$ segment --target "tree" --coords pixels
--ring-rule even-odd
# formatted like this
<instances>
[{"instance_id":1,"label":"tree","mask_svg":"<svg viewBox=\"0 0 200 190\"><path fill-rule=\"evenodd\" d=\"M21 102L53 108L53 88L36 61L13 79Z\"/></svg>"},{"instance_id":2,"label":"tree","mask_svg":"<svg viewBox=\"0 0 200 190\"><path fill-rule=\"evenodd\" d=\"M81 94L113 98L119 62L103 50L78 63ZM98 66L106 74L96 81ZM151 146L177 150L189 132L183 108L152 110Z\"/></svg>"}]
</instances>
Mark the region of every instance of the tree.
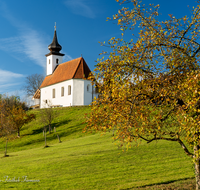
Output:
<instances>
[{"instance_id":1,"label":"tree","mask_svg":"<svg viewBox=\"0 0 200 190\"><path fill-rule=\"evenodd\" d=\"M11 128L13 132L14 131L17 131L18 137L20 137L20 131L24 124L25 124L35 119L35 115L33 114L29 114L25 111L28 109L25 103L20 101L20 98L17 96L12 96L0 95L0 102L1 120L1 126L3 130L9 132Z\"/></svg>"},{"instance_id":2,"label":"tree","mask_svg":"<svg viewBox=\"0 0 200 190\"><path fill-rule=\"evenodd\" d=\"M47 127L49 128L49 134L51 133L52 127L51 128L52 123L57 116L58 116L58 112L56 112L56 111L52 106L52 104L50 100L46 102L46 101L43 102L47 105L46 106L44 106L48 108L41 109L40 112L41 118L40 118L42 123L46 126L44 126L45 144L45 147L47 147L46 139L46 135ZM59 140L59 135L58 138Z\"/></svg>"},{"instance_id":3,"label":"tree","mask_svg":"<svg viewBox=\"0 0 200 190\"><path fill-rule=\"evenodd\" d=\"M10 135L15 132L15 131L12 124L11 124L10 120L7 119L6 114L5 103L1 98L0 100L0 112L1 116L0 129L0 137L4 137L6 139L6 143L5 148L4 157L5 157L9 156L7 154L7 145L9 137L9 135Z\"/></svg>"},{"instance_id":4,"label":"tree","mask_svg":"<svg viewBox=\"0 0 200 190\"><path fill-rule=\"evenodd\" d=\"M8 117L9 119L12 123L14 127L14 128L17 132L17 136L20 137L20 131L22 127L26 124L30 122L34 119L36 118L35 114L27 114L27 113L23 108L23 104L19 104L19 105L14 106L8 109Z\"/></svg>"},{"instance_id":5,"label":"tree","mask_svg":"<svg viewBox=\"0 0 200 190\"><path fill-rule=\"evenodd\" d=\"M192 9L191 17L185 17L177 19L173 15L169 15L169 20L161 21L158 13L159 5L151 5L147 6L143 5L141 1L135 0L124 0L120 3L132 3L133 9L123 8L112 18L118 22L122 31L122 38L118 39L113 37L109 40L108 45L113 50L109 53L109 57L99 59L93 77L93 81L98 81L98 88L101 96L91 104L92 110L87 119L87 126L85 130L107 131L114 130L114 137L128 146L141 139L149 143L156 140L166 140L176 142L180 144L186 154L194 160L196 181L196 189L200 189L200 86L199 60L200 54L200 5ZM137 39L131 39L129 42L122 39L128 29L135 36L135 27L140 28ZM107 52L102 53L106 56Z\"/></svg>"},{"instance_id":6,"label":"tree","mask_svg":"<svg viewBox=\"0 0 200 190\"><path fill-rule=\"evenodd\" d=\"M44 75L40 74L33 74L29 76L27 76L25 81L26 85L23 88L23 89L26 93L29 96L33 96L37 90L38 89L39 89L44 79Z\"/></svg>"},{"instance_id":7,"label":"tree","mask_svg":"<svg viewBox=\"0 0 200 190\"><path fill-rule=\"evenodd\" d=\"M51 125L53 121L58 115L58 114L54 108L53 109L51 101L47 101L47 104L45 101L45 104L48 105L44 107L48 107L40 110L41 115L41 119L42 123L46 124L49 128L49 134L50 134L52 129L51 126Z\"/></svg>"}]
</instances>

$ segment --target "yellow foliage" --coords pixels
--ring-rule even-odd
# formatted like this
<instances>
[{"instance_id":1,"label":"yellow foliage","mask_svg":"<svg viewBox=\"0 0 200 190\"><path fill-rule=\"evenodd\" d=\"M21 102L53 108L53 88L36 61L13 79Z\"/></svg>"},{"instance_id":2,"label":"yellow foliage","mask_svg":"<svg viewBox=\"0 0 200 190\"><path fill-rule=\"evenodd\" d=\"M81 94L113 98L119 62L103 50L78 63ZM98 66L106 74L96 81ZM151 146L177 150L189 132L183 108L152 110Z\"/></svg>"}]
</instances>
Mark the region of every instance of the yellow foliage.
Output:
<instances>
[{"instance_id":1,"label":"yellow foliage","mask_svg":"<svg viewBox=\"0 0 200 190\"><path fill-rule=\"evenodd\" d=\"M135 142L141 139L150 142L157 140L169 140L179 142L183 148L186 154L193 158L196 153L190 152L188 147L196 145L200 146L200 124L200 75L199 71L200 55L200 32L199 27L200 19L199 15L200 11L200 5L193 10L193 16L190 20L185 17L177 20L173 15L169 15L169 20L161 21L158 12L159 6L150 5L145 7L136 0L133 3L133 9L128 12L128 8L124 8L116 15L112 18L119 18L118 23L122 29L128 28L136 38L129 41L113 38L109 40L108 45L112 50L109 56L99 60L95 69L94 81L98 81L98 87L100 90L99 98L91 105L91 112L88 117L86 130L113 131L114 138L119 140L124 144ZM140 31L137 36L138 26ZM129 0L123 0L125 4ZM123 33L124 37L127 34Z\"/></svg>"}]
</instances>

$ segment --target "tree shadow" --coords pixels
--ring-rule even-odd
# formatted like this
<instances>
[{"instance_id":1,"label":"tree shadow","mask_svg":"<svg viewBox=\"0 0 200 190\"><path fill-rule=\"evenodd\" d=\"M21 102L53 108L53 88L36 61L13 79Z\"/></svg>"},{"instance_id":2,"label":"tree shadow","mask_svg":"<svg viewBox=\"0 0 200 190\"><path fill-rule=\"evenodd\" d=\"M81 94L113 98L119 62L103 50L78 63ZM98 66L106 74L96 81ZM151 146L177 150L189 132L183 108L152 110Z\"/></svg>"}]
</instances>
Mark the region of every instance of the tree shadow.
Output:
<instances>
[{"instance_id":1,"label":"tree shadow","mask_svg":"<svg viewBox=\"0 0 200 190\"><path fill-rule=\"evenodd\" d=\"M59 136L62 137L68 136L74 133L81 132L83 130L81 126L80 128L81 123L80 125L75 125L68 127L67 127L65 131L59 132Z\"/></svg>"},{"instance_id":2,"label":"tree shadow","mask_svg":"<svg viewBox=\"0 0 200 190\"><path fill-rule=\"evenodd\" d=\"M67 119L65 120L60 122L52 123L51 126L53 131L54 127L58 128L59 127L63 125L67 124L72 120ZM34 135L38 134L43 133L43 131L45 126L48 130L48 125L44 126L43 126L37 129L31 131L33 132L30 134L25 134L28 135Z\"/></svg>"},{"instance_id":3,"label":"tree shadow","mask_svg":"<svg viewBox=\"0 0 200 190\"><path fill-rule=\"evenodd\" d=\"M135 189L139 189L137 190L142 189L148 189L146 188L152 189L164 189L169 190L167 189L171 190L172 188L170 186L172 184L175 182L181 181L185 180L194 179L193 177L187 177L189 178L185 178L176 180L171 180L164 182L159 183L155 183L148 185L141 186L137 187L125 188L127 189L120 189L123 190L132 190L133 188ZM161 187L159 188L159 185L166 185L165 187ZM187 187L185 188L180 188L184 190L188 189ZM169 189L168 186L168 184L169 185ZM178 187L177 189L179 189Z\"/></svg>"},{"instance_id":4,"label":"tree shadow","mask_svg":"<svg viewBox=\"0 0 200 190\"><path fill-rule=\"evenodd\" d=\"M65 125L69 123L69 122L73 120L67 119L65 120L63 120L59 122L56 122L52 123L52 128L56 127L57 128L63 125Z\"/></svg>"}]
</instances>

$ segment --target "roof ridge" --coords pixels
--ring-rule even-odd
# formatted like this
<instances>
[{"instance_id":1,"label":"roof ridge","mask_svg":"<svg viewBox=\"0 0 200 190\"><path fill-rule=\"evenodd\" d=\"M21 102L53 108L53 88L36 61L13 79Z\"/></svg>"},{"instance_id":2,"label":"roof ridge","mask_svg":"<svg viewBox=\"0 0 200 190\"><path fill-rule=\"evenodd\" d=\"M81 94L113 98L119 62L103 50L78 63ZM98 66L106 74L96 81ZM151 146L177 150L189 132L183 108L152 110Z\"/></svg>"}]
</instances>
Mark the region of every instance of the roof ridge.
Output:
<instances>
[{"instance_id":1,"label":"roof ridge","mask_svg":"<svg viewBox=\"0 0 200 190\"><path fill-rule=\"evenodd\" d=\"M77 57L79 58L71 59L71 60L58 64L60 65L74 61L80 59L82 57Z\"/></svg>"}]
</instances>

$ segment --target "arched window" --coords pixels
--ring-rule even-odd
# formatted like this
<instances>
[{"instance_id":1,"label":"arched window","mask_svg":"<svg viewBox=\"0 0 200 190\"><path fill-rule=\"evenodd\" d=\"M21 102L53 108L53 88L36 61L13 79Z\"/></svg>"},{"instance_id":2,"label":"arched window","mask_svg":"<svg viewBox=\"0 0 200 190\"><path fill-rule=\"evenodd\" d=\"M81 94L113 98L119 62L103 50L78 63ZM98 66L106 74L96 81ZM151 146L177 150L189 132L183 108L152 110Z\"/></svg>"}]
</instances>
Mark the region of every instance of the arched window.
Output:
<instances>
[{"instance_id":1,"label":"arched window","mask_svg":"<svg viewBox=\"0 0 200 190\"><path fill-rule=\"evenodd\" d=\"M64 87L61 87L61 96L64 96Z\"/></svg>"},{"instance_id":2,"label":"arched window","mask_svg":"<svg viewBox=\"0 0 200 190\"><path fill-rule=\"evenodd\" d=\"M59 62L59 59L56 59L56 64L60 63Z\"/></svg>"},{"instance_id":3,"label":"arched window","mask_svg":"<svg viewBox=\"0 0 200 190\"><path fill-rule=\"evenodd\" d=\"M68 85L68 95L71 95L71 85Z\"/></svg>"},{"instance_id":4,"label":"arched window","mask_svg":"<svg viewBox=\"0 0 200 190\"><path fill-rule=\"evenodd\" d=\"M55 89L53 89L52 94L52 98L55 98Z\"/></svg>"}]
</instances>

